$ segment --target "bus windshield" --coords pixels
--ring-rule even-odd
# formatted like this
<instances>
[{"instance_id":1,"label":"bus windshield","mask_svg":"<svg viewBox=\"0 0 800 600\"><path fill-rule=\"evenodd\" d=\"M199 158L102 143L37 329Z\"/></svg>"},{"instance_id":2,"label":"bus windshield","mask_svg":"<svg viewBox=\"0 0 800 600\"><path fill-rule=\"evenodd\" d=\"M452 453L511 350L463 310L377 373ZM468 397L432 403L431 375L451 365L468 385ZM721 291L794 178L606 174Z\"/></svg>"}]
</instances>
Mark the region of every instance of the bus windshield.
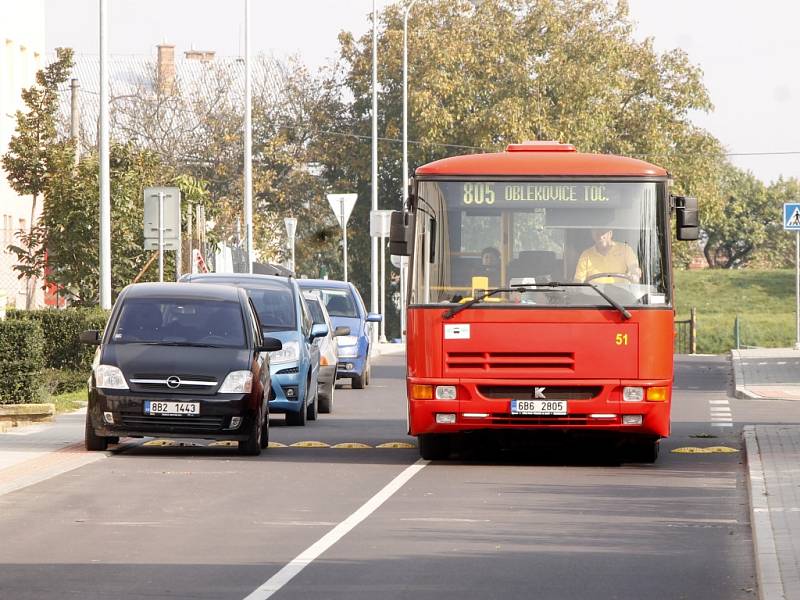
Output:
<instances>
[{"instance_id":1,"label":"bus windshield","mask_svg":"<svg viewBox=\"0 0 800 600\"><path fill-rule=\"evenodd\" d=\"M590 286L558 286L554 283L591 283L623 306L669 306L667 215L664 183L635 181L631 182L483 180L421 180L418 187L416 231L410 304L455 303L481 295L488 289L520 287L523 291L498 293L486 299L486 305L506 304L558 306L609 306Z\"/></svg>"}]
</instances>

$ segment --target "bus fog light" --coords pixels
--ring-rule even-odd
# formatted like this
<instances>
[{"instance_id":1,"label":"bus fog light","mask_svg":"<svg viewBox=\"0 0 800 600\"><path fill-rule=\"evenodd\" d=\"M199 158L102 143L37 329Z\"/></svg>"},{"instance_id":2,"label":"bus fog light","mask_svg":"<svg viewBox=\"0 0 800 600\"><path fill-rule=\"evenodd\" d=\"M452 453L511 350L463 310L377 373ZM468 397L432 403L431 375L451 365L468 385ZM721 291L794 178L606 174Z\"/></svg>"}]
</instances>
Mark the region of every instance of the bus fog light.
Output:
<instances>
[{"instance_id":1,"label":"bus fog light","mask_svg":"<svg viewBox=\"0 0 800 600\"><path fill-rule=\"evenodd\" d=\"M242 418L243 417L235 416L231 418L229 429L236 429L241 426Z\"/></svg>"},{"instance_id":2,"label":"bus fog light","mask_svg":"<svg viewBox=\"0 0 800 600\"><path fill-rule=\"evenodd\" d=\"M623 415L622 420L624 425L641 425L643 422L643 415Z\"/></svg>"},{"instance_id":3,"label":"bus fog light","mask_svg":"<svg viewBox=\"0 0 800 600\"><path fill-rule=\"evenodd\" d=\"M638 402L643 401L645 396L644 392L644 388L640 387L623 387L623 401L634 401Z\"/></svg>"},{"instance_id":4,"label":"bus fog light","mask_svg":"<svg viewBox=\"0 0 800 600\"><path fill-rule=\"evenodd\" d=\"M453 413L436 413L436 423L441 424L455 424L456 420L456 415Z\"/></svg>"},{"instance_id":5,"label":"bus fog light","mask_svg":"<svg viewBox=\"0 0 800 600\"><path fill-rule=\"evenodd\" d=\"M456 399L456 386L437 386L435 389L435 398L438 400L452 400Z\"/></svg>"},{"instance_id":6,"label":"bus fog light","mask_svg":"<svg viewBox=\"0 0 800 600\"><path fill-rule=\"evenodd\" d=\"M109 424L113 425L114 423L114 417L112 412L104 412L103 414L103 418L106 423Z\"/></svg>"}]
</instances>

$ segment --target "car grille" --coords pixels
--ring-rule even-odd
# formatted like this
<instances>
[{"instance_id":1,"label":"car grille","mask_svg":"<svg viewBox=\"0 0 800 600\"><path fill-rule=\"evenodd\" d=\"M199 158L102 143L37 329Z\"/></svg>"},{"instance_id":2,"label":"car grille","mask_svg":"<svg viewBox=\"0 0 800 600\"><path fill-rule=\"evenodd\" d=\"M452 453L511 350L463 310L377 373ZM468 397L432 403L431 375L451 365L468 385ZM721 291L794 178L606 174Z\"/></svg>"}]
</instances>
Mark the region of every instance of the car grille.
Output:
<instances>
[{"instance_id":1,"label":"car grille","mask_svg":"<svg viewBox=\"0 0 800 600\"><path fill-rule=\"evenodd\" d=\"M586 400L595 398L601 394L602 386L496 386L480 385L477 389L482 396L493 399L534 399L536 395L536 388L543 389L544 400Z\"/></svg>"},{"instance_id":2,"label":"car grille","mask_svg":"<svg viewBox=\"0 0 800 600\"><path fill-rule=\"evenodd\" d=\"M159 416L143 415L137 412L122 412L120 416L120 426L131 431L156 432L170 432L174 431L197 432L213 432L223 429L225 422L225 416Z\"/></svg>"},{"instance_id":3,"label":"car grille","mask_svg":"<svg viewBox=\"0 0 800 600\"><path fill-rule=\"evenodd\" d=\"M129 380L132 391L154 392L176 394L186 393L211 395L217 391L218 383L215 377L204 375L182 374L171 374L136 373ZM174 388L167 385L167 380L174 375L181 380L180 386Z\"/></svg>"},{"instance_id":4,"label":"car grille","mask_svg":"<svg viewBox=\"0 0 800 600\"><path fill-rule=\"evenodd\" d=\"M454 352L446 353L446 368L451 371L472 371L476 370L494 372L516 369L521 370L547 370L570 371L575 369L575 358L572 352Z\"/></svg>"},{"instance_id":5,"label":"car grille","mask_svg":"<svg viewBox=\"0 0 800 600\"><path fill-rule=\"evenodd\" d=\"M277 374L298 374L299 372L299 368L297 367L293 367L295 368L291 368L283 369L277 372Z\"/></svg>"}]
</instances>

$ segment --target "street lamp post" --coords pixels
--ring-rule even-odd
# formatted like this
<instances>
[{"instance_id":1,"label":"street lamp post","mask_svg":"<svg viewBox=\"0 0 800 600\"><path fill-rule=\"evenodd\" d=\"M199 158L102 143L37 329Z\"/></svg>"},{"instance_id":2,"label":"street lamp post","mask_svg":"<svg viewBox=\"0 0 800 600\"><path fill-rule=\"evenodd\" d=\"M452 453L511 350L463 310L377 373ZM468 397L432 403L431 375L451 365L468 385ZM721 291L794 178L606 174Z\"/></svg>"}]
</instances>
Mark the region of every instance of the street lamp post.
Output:
<instances>
[{"instance_id":1,"label":"street lamp post","mask_svg":"<svg viewBox=\"0 0 800 600\"><path fill-rule=\"evenodd\" d=\"M295 258L295 237L296 233L297 219L292 217L285 217L284 221L287 233L287 236L289 243L291 259L291 269L293 273L296 273Z\"/></svg>"},{"instance_id":2,"label":"street lamp post","mask_svg":"<svg viewBox=\"0 0 800 600\"><path fill-rule=\"evenodd\" d=\"M372 5L372 124L372 142L371 211L378 211L378 181L377 118L377 12L376 1L373 0ZM373 312L379 312L378 293L378 241L374 236L371 240L371 263L370 276L371 282L370 307ZM374 344L378 339L373 329L373 336L370 341Z\"/></svg>"},{"instance_id":3,"label":"street lamp post","mask_svg":"<svg viewBox=\"0 0 800 600\"><path fill-rule=\"evenodd\" d=\"M403 96L402 100L403 110L403 120L402 149L403 157L401 182L403 203L403 211L405 209L408 198L408 93L408 45L407 41L408 21L411 10L418 0L411 0L403 13ZM400 309L401 339L405 341L406 318L405 311L405 263L401 257L400 266Z\"/></svg>"},{"instance_id":4,"label":"street lamp post","mask_svg":"<svg viewBox=\"0 0 800 600\"><path fill-rule=\"evenodd\" d=\"M244 213L246 236L246 246L247 268L245 272L253 273L254 250L253 229L252 198L252 106L250 47L250 0L245 0L245 31L244 35L245 55L245 100L244 131Z\"/></svg>"}]
</instances>

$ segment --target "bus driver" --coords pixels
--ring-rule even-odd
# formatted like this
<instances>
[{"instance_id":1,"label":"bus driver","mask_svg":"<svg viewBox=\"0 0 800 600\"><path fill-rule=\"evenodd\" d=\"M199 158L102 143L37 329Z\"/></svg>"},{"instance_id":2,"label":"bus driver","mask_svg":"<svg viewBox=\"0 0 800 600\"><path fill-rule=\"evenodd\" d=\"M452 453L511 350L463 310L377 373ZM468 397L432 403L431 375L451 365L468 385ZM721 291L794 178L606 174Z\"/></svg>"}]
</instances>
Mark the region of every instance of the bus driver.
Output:
<instances>
[{"instance_id":1,"label":"bus driver","mask_svg":"<svg viewBox=\"0 0 800 600\"><path fill-rule=\"evenodd\" d=\"M582 252L578 260L574 277L575 282L584 282L596 275L602 273L609 273L626 275L625 279L635 283L639 281L642 273L635 254L629 245L613 241L613 231L607 228L592 229L593 245ZM594 278L594 281L602 283L614 283L616 278L610 277Z\"/></svg>"}]
</instances>

